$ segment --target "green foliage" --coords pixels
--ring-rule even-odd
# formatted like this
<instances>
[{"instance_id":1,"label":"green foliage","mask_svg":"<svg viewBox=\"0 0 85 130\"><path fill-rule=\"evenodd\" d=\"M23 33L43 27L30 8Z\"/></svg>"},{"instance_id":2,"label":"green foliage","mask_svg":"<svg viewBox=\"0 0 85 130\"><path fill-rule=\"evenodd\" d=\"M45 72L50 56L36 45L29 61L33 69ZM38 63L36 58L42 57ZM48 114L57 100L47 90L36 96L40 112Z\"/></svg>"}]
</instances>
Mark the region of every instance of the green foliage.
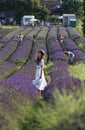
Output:
<instances>
[{"instance_id":1,"label":"green foliage","mask_svg":"<svg viewBox=\"0 0 85 130\"><path fill-rule=\"evenodd\" d=\"M10 68L8 67L9 68L3 67L3 70L1 65L0 67L0 72L2 68L2 73L4 74L0 75L0 81L9 76L13 74L17 69L16 65Z\"/></svg>"},{"instance_id":2,"label":"green foliage","mask_svg":"<svg viewBox=\"0 0 85 130\"><path fill-rule=\"evenodd\" d=\"M81 41L76 41L76 43L81 50L85 51L83 44L84 43L79 42Z\"/></svg>"},{"instance_id":3,"label":"green foliage","mask_svg":"<svg viewBox=\"0 0 85 130\"><path fill-rule=\"evenodd\" d=\"M42 28L42 29L37 36L37 39L41 39L40 38L44 40L46 39L46 36L49 29L46 27Z\"/></svg>"},{"instance_id":4,"label":"green foliage","mask_svg":"<svg viewBox=\"0 0 85 130\"><path fill-rule=\"evenodd\" d=\"M40 6L40 7L37 14L38 14L38 18L41 20L48 20L49 19L50 11L44 6Z\"/></svg>"},{"instance_id":5,"label":"green foliage","mask_svg":"<svg viewBox=\"0 0 85 130\"><path fill-rule=\"evenodd\" d=\"M49 16L50 13L49 12L47 8L40 5L40 0L1 0L0 3L0 10L3 11L12 11L14 14L17 21L20 22L21 21L21 17L24 15L34 15L38 18L40 19L47 20Z\"/></svg>"},{"instance_id":6,"label":"green foliage","mask_svg":"<svg viewBox=\"0 0 85 130\"><path fill-rule=\"evenodd\" d=\"M50 71L50 67L54 64L50 61L48 61L44 69L45 71L45 75L49 75Z\"/></svg>"},{"instance_id":7,"label":"green foliage","mask_svg":"<svg viewBox=\"0 0 85 130\"><path fill-rule=\"evenodd\" d=\"M51 15L49 18L49 19L51 22L54 21L58 20L58 15Z\"/></svg>"},{"instance_id":8,"label":"green foliage","mask_svg":"<svg viewBox=\"0 0 85 130\"><path fill-rule=\"evenodd\" d=\"M0 49L4 47L3 43L0 43Z\"/></svg>"},{"instance_id":9,"label":"green foliage","mask_svg":"<svg viewBox=\"0 0 85 130\"><path fill-rule=\"evenodd\" d=\"M61 9L62 7L62 12L65 13L69 14L70 13L74 14L75 13L76 14L78 18L82 18L83 14L83 10L82 1L80 0L62 0L62 5Z\"/></svg>"},{"instance_id":10,"label":"green foliage","mask_svg":"<svg viewBox=\"0 0 85 130\"><path fill-rule=\"evenodd\" d=\"M85 38L85 17L83 20L83 35Z\"/></svg>"},{"instance_id":11,"label":"green foliage","mask_svg":"<svg viewBox=\"0 0 85 130\"><path fill-rule=\"evenodd\" d=\"M81 36L83 36L82 25L83 24L81 20L77 20L77 24L75 29L79 32Z\"/></svg>"},{"instance_id":12,"label":"green foliage","mask_svg":"<svg viewBox=\"0 0 85 130\"><path fill-rule=\"evenodd\" d=\"M83 64L77 64L79 65L70 66L69 69L70 75L80 79L83 80L85 80L85 65Z\"/></svg>"}]
</instances>

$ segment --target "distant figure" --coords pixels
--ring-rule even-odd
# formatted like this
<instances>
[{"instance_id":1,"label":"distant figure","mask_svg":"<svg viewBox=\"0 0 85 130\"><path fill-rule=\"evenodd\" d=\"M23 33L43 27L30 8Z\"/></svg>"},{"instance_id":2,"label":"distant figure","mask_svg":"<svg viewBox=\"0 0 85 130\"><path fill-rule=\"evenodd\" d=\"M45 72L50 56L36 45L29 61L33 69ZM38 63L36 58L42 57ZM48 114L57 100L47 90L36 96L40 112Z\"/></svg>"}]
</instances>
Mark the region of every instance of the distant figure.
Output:
<instances>
[{"instance_id":1,"label":"distant figure","mask_svg":"<svg viewBox=\"0 0 85 130\"><path fill-rule=\"evenodd\" d=\"M0 20L0 27L2 25Z\"/></svg>"},{"instance_id":2,"label":"distant figure","mask_svg":"<svg viewBox=\"0 0 85 130\"><path fill-rule=\"evenodd\" d=\"M62 34L60 34L59 39L60 44L62 45L64 37L63 38Z\"/></svg>"},{"instance_id":3,"label":"distant figure","mask_svg":"<svg viewBox=\"0 0 85 130\"><path fill-rule=\"evenodd\" d=\"M43 19L41 22L41 26L44 26L45 23Z\"/></svg>"},{"instance_id":4,"label":"distant figure","mask_svg":"<svg viewBox=\"0 0 85 130\"><path fill-rule=\"evenodd\" d=\"M33 38L33 42L35 42L36 35L34 33Z\"/></svg>"},{"instance_id":5,"label":"distant figure","mask_svg":"<svg viewBox=\"0 0 85 130\"><path fill-rule=\"evenodd\" d=\"M38 90L38 91L40 98L43 98L43 91L47 85L46 78L45 80L44 69L43 71L44 67L44 60L45 54L44 50L39 50L37 55L36 66L36 71L35 80L32 81L33 85L35 85L35 86Z\"/></svg>"},{"instance_id":6,"label":"distant figure","mask_svg":"<svg viewBox=\"0 0 85 130\"><path fill-rule=\"evenodd\" d=\"M65 56L66 54L69 58L69 62L72 63L73 63L73 62L75 55L73 52L69 51L65 51L64 54L65 52Z\"/></svg>"},{"instance_id":7,"label":"distant figure","mask_svg":"<svg viewBox=\"0 0 85 130\"><path fill-rule=\"evenodd\" d=\"M20 32L19 37L20 42L22 42L23 38L24 37L22 33L21 34Z\"/></svg>"},{"instance_id":8,"label":"distant figure","mask_svg":"<svg viewBox=\"0 0 85 130\"><path fill-rule=\"evenodd\" d=\"M49 22L45 22L45 24L48 28L50 25L50 23Z\"/></svg>"},{"instance_id":9,"label":"distant figure","mask_svg":"<svg viewBox=\"0 0 85 130\"><path fill-rule=\"evenodd\" d=\"M13 23L13 25L17 25L16 20L14 20Z\"/></svg>"}]
</instances>

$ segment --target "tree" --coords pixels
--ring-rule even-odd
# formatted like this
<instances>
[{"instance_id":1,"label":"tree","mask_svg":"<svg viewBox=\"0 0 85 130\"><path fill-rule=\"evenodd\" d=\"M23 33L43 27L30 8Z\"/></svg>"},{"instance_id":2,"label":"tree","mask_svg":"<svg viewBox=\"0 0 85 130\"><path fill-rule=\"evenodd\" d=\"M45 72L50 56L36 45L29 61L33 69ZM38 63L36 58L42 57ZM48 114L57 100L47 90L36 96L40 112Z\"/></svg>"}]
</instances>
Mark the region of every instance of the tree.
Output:
<instances>
[{"instance_id":1,"label":"tree","mask_svg":"<svg viewBox=\"0 0 85 130\"><path fill-rule=\"evenodd\" d=\"M48 20L49 19L50 11L44 6L40 6L38 14L38 18L41 20Z\"/></svg>"},{"instance_id":2,"label":"tree","mask_svg":"<svg viewBox=\"0 0 85 130\"><path fill-rule=\"evenodd\" d=\"M76 14L78 18L82 18L83 14L82 1L80 0L62 0L62 4L61 9L62 7L62 13L75 13Z\"/></svg>"},{"instance_id":3,"label":"tree","mask_svg":"<svg viewBox=\"0 0 85 130\"><path fill-rule=\"evenodd\" d=\"M15 18L18 22L19 23L20 23L21 17L26 13L26 9L25 9L27 4L26 0L0 0L0 11L9 11L13 12Z\"/></svg>"},{"instance_id":4,"label":"tree","mask_svg":"<svg viewBox=\"0 0 85 130\"><path fill-rule=\"evenodd\" d=\"M46 7L42 7L40 4L40 0L0 0L0 11L12 11L13 12L15 17L19 24L21 20L21 17L24 15L35 15L37 19L38 18L46 20L48 19L49 13L48 9Z\"/></svg>"},{"instance_id":5,"label":"tree","mask_svg":"<svg viewBox=\"0 0 85 130\"><path fill-rule=\"evenodd\" d=\"M83 21L83 32L85 38L85 0L83 0L83 8L84 12Z\"/></svg>"}]
</instances>

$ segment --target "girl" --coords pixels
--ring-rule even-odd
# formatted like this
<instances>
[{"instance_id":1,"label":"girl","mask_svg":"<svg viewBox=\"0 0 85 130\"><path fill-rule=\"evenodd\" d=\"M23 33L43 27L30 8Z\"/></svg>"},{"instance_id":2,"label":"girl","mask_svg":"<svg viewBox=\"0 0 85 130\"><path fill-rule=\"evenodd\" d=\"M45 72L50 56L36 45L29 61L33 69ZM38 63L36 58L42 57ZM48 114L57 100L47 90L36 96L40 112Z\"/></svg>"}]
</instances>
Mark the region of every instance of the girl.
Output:
<instances>
[{"instance_id":1,"label":"girl","mask_svg":"<svg viewBox=\"0 0 85 130\"><path fill-rule=\"evenodd\" d=\"M33 86L34 84L35 86L38 90L38 92L40 96L40 98L43 98L43 93L42 95L43 91L47 85L47 84L44 73L43 69L44 67L44 60L45 54L44 50L40 50L39 49L37 58L36 63L36 71L35 80L31 81L33 82Z\"/></svg>"}]
</instances>

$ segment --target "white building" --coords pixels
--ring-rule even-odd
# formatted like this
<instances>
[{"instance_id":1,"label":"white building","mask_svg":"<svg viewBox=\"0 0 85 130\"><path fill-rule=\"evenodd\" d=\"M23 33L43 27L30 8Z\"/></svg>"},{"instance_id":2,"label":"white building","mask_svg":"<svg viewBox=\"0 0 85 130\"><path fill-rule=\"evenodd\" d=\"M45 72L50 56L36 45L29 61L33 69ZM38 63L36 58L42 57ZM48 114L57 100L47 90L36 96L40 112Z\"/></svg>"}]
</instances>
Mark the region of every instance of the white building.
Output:
<instances>
[{"instance_id":1,"label":"white building","mask_svg":"<svg viewBox=\"0 0 85 130\"><path fill-rule=\"evenodd\" d=\"M66 26L76 26L76 15L74 14L63 14L63 25Z\"/></svg>"}]
</instances>

